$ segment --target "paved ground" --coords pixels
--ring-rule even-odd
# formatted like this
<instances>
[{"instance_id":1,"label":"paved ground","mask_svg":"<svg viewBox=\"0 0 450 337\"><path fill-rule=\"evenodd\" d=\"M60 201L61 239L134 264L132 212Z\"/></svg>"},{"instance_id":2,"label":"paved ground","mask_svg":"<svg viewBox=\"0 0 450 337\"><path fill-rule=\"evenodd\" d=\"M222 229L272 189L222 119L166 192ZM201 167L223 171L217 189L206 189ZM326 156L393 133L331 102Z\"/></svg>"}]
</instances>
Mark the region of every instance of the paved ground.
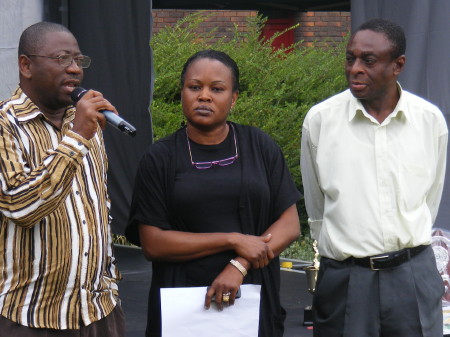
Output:
<instances>
[{"instance_id":1,"label":"paved ground","mask_svg":"<svg viewBox=\"0 0 450 337\"><path fill-rule=\"evenodd\" d=\"M124 278L119 285L123 308L125 312L127 323L127 332L126 337L144 337L146 323L147 299L151 274L151 263L147 262L138 249L121 246L116 246L115 250L119 266ZM313 332L303 325L303 308L311 304L312 297L307 291L305 274L293 271L287 271L283 270L281 274L281 292L280 294L282 303L287 312L287 318L285 324L285 332L284 337L311 337Z\"/></svg>"}]
</instances>

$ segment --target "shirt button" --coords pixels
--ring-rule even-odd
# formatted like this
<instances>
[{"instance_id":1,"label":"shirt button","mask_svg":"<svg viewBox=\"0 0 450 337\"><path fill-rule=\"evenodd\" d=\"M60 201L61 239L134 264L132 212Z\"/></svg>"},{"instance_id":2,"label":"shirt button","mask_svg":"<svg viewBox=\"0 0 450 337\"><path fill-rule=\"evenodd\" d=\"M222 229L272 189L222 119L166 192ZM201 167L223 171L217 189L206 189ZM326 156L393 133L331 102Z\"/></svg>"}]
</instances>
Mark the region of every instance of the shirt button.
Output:
<instances>
[{"instance_id":1,"label":"shirt button","mask_svg":"<svg viewBox=\"0 0 450 337\"><path fill-rule=\"evenodd\" d=\"M83 254L86 256L88 256L88 253L86 252Z\"/></svg>"},{"instance_id":2,"label":"shirt button","mask_svg":"<svg viewBox=\"0 0 450 337\"><path fill-rule=\"evenodd\" d=\"M69 155L72 156L76 155L75 154L75 152L74 151L70 151Z\"/></svg>"},{"instance_id":3,"label":"shirt button","mask_svg":"<svg viewBox=\"0 0 450 337\"><path fill-rule=\"evenodd\" d=\"M78 141L78 145L81 146L84 144L80 142L79 143Z\"/></svg>"},{"instance_id":4,"label":"shirt button","mask_svg":"<svg viewBox=\"0 0 450 337\"><path fill-rule=\"evenodd\" d=\"M80 194L79 191L74 192L78 195Z\"/></svg>"},{"instance_id":5,"label":"shirt button","mask_svg":"<svg viewBox=\"0 0 450 337\"><path fill-rule=\"evenodd\" d=\"M86 221L84 220L81 222L84 224L86 224Z\"/></svg>"}]
</instances>

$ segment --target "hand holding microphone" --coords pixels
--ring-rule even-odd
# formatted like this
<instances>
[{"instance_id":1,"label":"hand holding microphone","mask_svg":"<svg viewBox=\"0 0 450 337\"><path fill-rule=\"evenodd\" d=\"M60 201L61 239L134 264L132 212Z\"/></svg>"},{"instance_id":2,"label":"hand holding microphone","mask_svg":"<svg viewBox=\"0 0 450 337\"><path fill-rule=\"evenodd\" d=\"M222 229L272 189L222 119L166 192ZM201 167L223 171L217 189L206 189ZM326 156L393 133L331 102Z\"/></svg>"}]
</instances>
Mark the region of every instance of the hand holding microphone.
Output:
<instances>
[{"instance_id":1,"label":"hand holding microphone","mask_svg":"<svg viewBox=\"0 0 450 337\"><path fill-rule=\"evenodd\" d=\"M133 137L136 135L136 129L130 124L112 111L103 109L98 111L104 115L107 122L119 130ZM75 104L89 91L81 87L77 87L71 92L71 97Z\"/></svg>"}]
</instances>

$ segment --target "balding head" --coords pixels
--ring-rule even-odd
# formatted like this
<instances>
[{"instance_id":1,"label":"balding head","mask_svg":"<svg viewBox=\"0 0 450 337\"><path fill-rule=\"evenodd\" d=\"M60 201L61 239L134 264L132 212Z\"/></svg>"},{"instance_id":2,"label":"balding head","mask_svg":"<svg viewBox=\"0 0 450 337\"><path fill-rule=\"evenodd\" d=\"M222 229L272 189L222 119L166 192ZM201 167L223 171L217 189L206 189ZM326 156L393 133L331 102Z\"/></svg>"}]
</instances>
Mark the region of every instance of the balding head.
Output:
<instances>
[{"instance_id":1,"label":"balding head","mask_svg":"<svg viewBox=\"0 0 450 337\"><path fill-rule=\"evenodd\" d=\"M48 32L66 32L72 34L69 29L62 25L56 23L48 22L40 22L30 26L24 30L20 38L18 50L18 56L23 55L38 54L40 49L45 42L45 37Z\"/></svg>"}]
</instances>

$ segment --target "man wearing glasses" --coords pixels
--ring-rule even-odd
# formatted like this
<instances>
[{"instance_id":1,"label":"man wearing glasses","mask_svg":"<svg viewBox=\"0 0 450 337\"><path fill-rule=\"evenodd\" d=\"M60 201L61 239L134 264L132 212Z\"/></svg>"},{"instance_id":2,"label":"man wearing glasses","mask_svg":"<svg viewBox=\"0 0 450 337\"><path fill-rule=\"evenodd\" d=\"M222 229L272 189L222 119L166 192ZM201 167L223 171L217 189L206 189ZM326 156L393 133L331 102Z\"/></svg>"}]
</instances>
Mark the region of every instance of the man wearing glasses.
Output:
<instances>
[{"instance_id":1,"label":"man wearing glasses","mask_svg":"<svg viewBox=\"0 0 450 337\"><path fill-rule=\"evenodd\" d=\"M19 45L19 86L10 99L0 103L0 325L2 336L99 336L124 337L124 317L119 301L117 283L121 278L113 255L109 218L109 201L106 186L107 159L101 129L105 124L105 117L98 111L115 109L98 91L88 91L74 108L70 94L83 80L83 68L89 68L91 59L81 54L77 41L68 29L58 24L42 22L28 27L22 34Z\"/></svg>"}]
</instances>

